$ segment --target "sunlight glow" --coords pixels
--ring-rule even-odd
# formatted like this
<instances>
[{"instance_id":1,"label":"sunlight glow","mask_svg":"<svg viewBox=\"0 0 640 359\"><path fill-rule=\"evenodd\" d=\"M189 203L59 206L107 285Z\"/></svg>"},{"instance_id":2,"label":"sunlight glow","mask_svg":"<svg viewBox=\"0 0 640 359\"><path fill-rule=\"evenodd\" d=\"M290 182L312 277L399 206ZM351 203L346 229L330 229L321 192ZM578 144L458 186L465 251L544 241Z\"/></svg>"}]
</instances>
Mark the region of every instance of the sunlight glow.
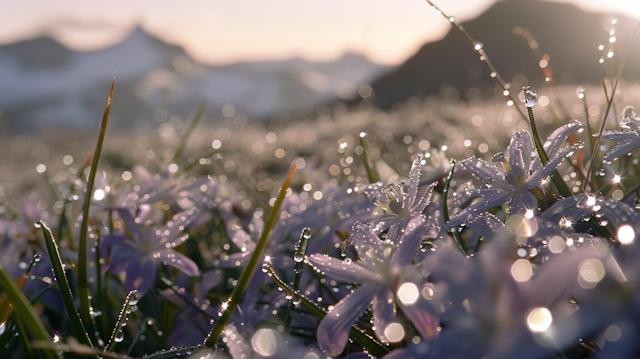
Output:
<instances>
[{"instance_id":1,"label":"sunlight glow","mask_svg":"<svg viewBox=\"0 0 640 359\"><path fill-rule=\"evenodd\" d=\"M534 333L538 333L546 331L552 325L553 319L551 312L547 308L543 307L538 307L530 311L526 319L528 328Z\"/></svg>"}]
</instances>

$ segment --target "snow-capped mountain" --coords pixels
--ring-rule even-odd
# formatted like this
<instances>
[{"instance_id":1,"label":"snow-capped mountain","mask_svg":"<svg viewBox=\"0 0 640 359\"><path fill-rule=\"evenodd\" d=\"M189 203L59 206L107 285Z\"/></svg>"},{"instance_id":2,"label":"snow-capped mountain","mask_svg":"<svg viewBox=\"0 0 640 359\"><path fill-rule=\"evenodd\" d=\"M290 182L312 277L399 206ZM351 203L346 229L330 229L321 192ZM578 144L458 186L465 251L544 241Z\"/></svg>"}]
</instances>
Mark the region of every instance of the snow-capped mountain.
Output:
<instances>
[{"instance_id":1,"label":"snow-capped mountain","mask_svg":"<svg viewBox=\"0 0 640 359\"><path fill-rule=\"evenodd\" d=\"M165 109L169 116L186 117L196 109L205 97L209 99L208 118L222 117L222 106L233 105L236 113L242 113L250 119L267 119L274 116L308 110L336 98L350 98L362 84L369 82L392 68L372 63L362 56L350 53L332 62L310 62L299 59L234 64L225 66L208 66L195 62L180 47L167 44L138 28L120 44L99 51L81 52L68 49L51 38L45 37L0 46L0 119L11 133L31 132L42 127L79 127L96 126L105 107L111 79L115 76L116 82L110 126L122 129L130 128L137 119L152 119L154 111L160 108Z\"/></svg>"}]
</instances>

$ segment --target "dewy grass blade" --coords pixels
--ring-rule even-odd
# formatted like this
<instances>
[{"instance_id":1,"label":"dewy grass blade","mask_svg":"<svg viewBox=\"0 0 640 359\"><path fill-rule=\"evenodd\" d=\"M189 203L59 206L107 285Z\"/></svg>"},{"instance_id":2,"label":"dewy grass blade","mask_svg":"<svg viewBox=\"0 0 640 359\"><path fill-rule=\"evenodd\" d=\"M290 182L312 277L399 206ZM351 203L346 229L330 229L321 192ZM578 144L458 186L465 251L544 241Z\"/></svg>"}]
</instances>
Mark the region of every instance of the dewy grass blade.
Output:
<instances>
[{"instance_id":1,"label":"dewy grass blade","mask_svg":"<svg viewBox=\"0 0 640 359\"><path fill-rule=\"evenodd\" d=\"M80 342L93 348L94 347L88 335L78 312L77 312L72 294L59 252L58 246L50 230L44 222L38 220L37 224L42 229L48 253L63 301L64 305L72 327L77 337Z\"/></svg>"},{"instance_id":2,"label":"dewy grass blade","mask_svg":"<svg viewBox=\"0 0 640 359\"><path fill-rule=\"evenodd\" d=\"M138 304L137 290L132 290L127 296L121 310L117 321L110 339L105 350L107 352L111 352L114 350L117 343L122 341L123 335L123 328L126 324L128 317L132 310L131 307Z\"/></svg>"},{"instance_id":3,"label":"dewy grass blade","mask_svg":"<svg viewBox=\"0 0 640 359\"><path fill-rule=\"evenodd\" d=\"M301 233L299 241L296 245L294 255L295 266L294 269L294 276L293 289L297 292L299 289L300 284L304 267L304 260L306 249L308 239L311 237L311 230L308 228L304 228ZM293 318L293 313L299 296L295 296L290 300L284 324L284 331L288 336Z\"/></svg>"},{"instance_id":4,"label":"dewy grass blade","mask_svg":"<svg viewBox=\"0 0 640 359\"><path fill-rule=\"evenodd\" d=\"M189 127L183 136L180 145L176 151L174 157L174 161L180 158L185 148L189 138L191 134L200 120L206 109L208 102L206 98L200 106L196 114L191 122Z\"/></svg>"},{"instance_id":5,"label":"dewy grass blade","mask_svg":"<svg viewBox=\"0 0 640 359\"><path fill-rule=\"evenodd\" d=\"M89 211L98 164L105 137L111 106L115 81L114 77L111 88L106 109L104 113L100 128L100 132L91 164L84 201L82 222L80 234L78 266L78 289L82 318L86 324L89 334L93 341L96 341L94 332L91 327L91 306L89 296L87 266L87 241L88 233Z\"/></svg>"},{"instance_id":6,"label":"dewy grass blade","mask_svg":"<svg viewBox=\"0 0 640 359\"><path fill-rule=\"evenodd\" d=\"M630 48L633 41L636 35L640 29L640 22L636 28L628 44L620 66L618 72L614 86L612 90L610 98L608 98L607 105L602 122L598 136L597 136L595 144L593 148L593 152L587 170L587 178L591 178L593 179L596 177L592 173L595 169L594 164L595 160L598 150L601 138L603 134L606 122L610 112L616 92L620 79L628 57ZM582 191L585 192L586 190L587 180L585 180L582 186ZM594 181L592 180L592 187Z\"/></svg>"},{"instance_id":7,"label":"dewy grass blade","mask_svg":"<svg viewBox=\"0 0 640 359\"><path fill-rule=\"evenodd\" d=\"M51 342L51 339L46 331L40 318L33 308L28 303L27 299L15 283L9 274L5 270L1 262L0 263L0 286L10 299L16 313L26 326L34 339L40 341ZM57 351L43 348L42 349L48 359L62 359L62 356L57 353Z\"/></svg>"},{"instance_id":8,"label":"dewy grass blade","mask_svg":"<svg viewBox=\"0 0 640 359\"><path fill-rule=\"evenodd\" d=\"M271 263L264 263L263 269L286 294L293 297L296 296L300 298L300 304L319 320L321 320L327 315L327 311L319 306L312 300L287 285L275 272L270 264ZM354 324L350 331L350 338L367 350L370 354L380 358L389 353L388 349L382 344L366 333L365 331Z\"/></svg>"},{"instance_id":9,"label":"dewy grass blade","mask_svg":"<svg viewBox=\"0 0 640 359\"><path fill-rule=\"evenodd\" d=\"M359 137L360 144L362 148L362 154L361 154L364 166L365 166L370 182L371 183L377 183L381 180L374 162L371 156L370 150L368 142L365 137L366 137L366 133L362 132Z\"/></svg>"},{"instance_id":10,"label":"dewy grass blade","mask_svg":"<svg viewBox=\"0 0 640 359\"><path fill-rule=\"evenodd\" d=\"M215 346L227 323L234 311L260 261L271 231L275 225L278 217L280 208L285 198L288 189L296 169L295 161L293 161L290 167L265 225L263 231L247 265L242 273L237 285L233 291L226 308L216 324L205 340L204 347L211 348Z\"/></svg>"}]
</instances>

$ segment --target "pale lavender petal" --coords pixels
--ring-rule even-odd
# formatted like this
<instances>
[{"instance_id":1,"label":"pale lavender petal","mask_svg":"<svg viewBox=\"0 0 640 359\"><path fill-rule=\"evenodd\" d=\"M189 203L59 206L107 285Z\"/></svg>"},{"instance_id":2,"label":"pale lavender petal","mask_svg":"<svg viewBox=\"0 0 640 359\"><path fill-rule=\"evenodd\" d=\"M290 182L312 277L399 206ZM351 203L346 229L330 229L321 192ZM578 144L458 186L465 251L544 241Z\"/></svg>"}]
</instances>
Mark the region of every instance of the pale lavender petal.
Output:
<instances>
[{"instance_id":1,"label":"pale lavender petal","mask_svg":"<svg viewBox=\"0 0 640 359\"><path fill-rule=\"evenodd\" d=\"M196 208L191 208L193 209L176 214L165 226L162 232L161 243L170 243L173 248L185 241L186 237L182 235L185 229L189 227L203 215L203 212Z\"/></svg>"},{"instance_id":2,"label":"pale lavender petal","mask_svg":"<svg viewBox=\"0 0 640 359\"><path fill-rule=\"evenodd\" d=\"M396 321L395 303L393 291L385 290L383 292L376 294L373 300L374 331L377 337L384 342L387 342L384 332L388 325Z\"/></svg>"},{"instance_id":3,"label":"pale lavender petal","mask_svg":"<svg viewBox=\"0 0 640 359\"><path fill-rule=\"evenodd\" d=\"M379 274L372 272L358 263L360 262L354 262L349 259L344 261L322 254L314 254L308 257L309 264L311 264L314 269L319 270L322 274L339 281L350 283L379 283L382 279Z\"/></svg>"},{"instance_id":4,"label":"pale lavender petal","mask_svg":"<svg viewBox=\"0 0 640 359\"><path fill-rule=\"evenodd\" d=\"M386 196L383 191L387 185L383 182L378 182L359 188L357 192L365 194L370 201L375 201L375 199L378 199L385 203L387 200Z\"/></svg>"},{"instance_id":5,"label":"pale lavender petal","mask_svg":"<svg viewBox=\"0 0 640 359\"><path fill-rule=\"evenodd\" d=\"M379 234L390 227L394 223L398 220L398 215L384 215L366 222L368 226L372 229L374 233Z\"/></svg>"},{"instance_id":6,"label":"pale lavender petal","mask_svg":"<svg viewBox=\"0 0 640 359\"><path fill-rule=\"evenodd\" d=\"M422 238L422 226L426 219L422 216L416 216L409 221L399 242L397 248L392 255L391 260L391 268L400 268L404 265L410 265L416 253L418 247Z\"/></svg>"},{"instance_id":7,"label":"pale lavender petal","mask_svg":"<svg viewBox=\"0 0 640 359\"><path fill-rule=\"evenodd\" d=\"M431 200L432 194L434 189L438 183L434 182L429 185L426 189L424 193L417 202L418 203L410 202L414 205L411 209L411 214L419 214L423 212L427 205L429 205Z\"/></svg>"},{"instance_id":8,"label":"pale lavender petal","mask_svg":"<svg viewBox=\"0 0 640 359\"><path fill-rule=\"evenodd\" d=\"M142 231L141 231L132 214L126 209L122 208L117 210L117 212L120 218L124 223L127 229L131 234L133 239L137 240L141 240L143 237Z\"/></svg>"},{"instance_id":9,"label":"pale lavender petal","mask_svg":"<svg viewBox=\"0 0 640 359\"><path fill-rule=\"evenodd\" d=\"M553 222L557 223L564 218L569 220L575 223L592 214L593 214L593 205L587 205L590 196L594 198L597 196L590 194L582 193L562 200L555 203L539 216L539 218L549 222ZM597 203L600 200L596 200Z\"/></svg>"},{"instance_id":10,"label":"pale lavender petal","mask_svg":"<svg viewBox=\"0 0 640 359\"><path fill-rule=\"evenodd\" d=\"M550 158L549 162L544 166L535 171L527 180L527 181L522 187L522 189L527 190L540 186L543 180L550 176L553 172L560 164L565 158L572 155L576 151L582 148L582 144L577 144L572 146L569 146L560 151L552 158Z\"/></svg>"},{"instance_id":11,"label":"pale lavender petal","mask_svg":"<svg viewBox=\"0 0 640 359\"><path fill-rule=\"evenodd\" d=\"M421 173L421 169L423 164L424 159L424 155L421 154L413 161L411 169L409 173L407 185L407 203L411 206L413 205L416 199L418 192L418 187Z\"/></svg>"},{"instance_id":12,"label":"pale lavender petal","mask_svg":"<svg viewBox=\"0 0 640 359\"><path fill-rule=\"evenodd\" d=\"M500 171L494 166L481 159L476 158L472 157L473 158L468 158L462 161L461 165L463 169L471 173L476 177L485 183L490 182L498 181L502 180L504 183L504 173Z\"/></svg>"},{"instance_id":13,"label":"pale lavender petal","mask_svg":"<svg viewBox=\"0 0 640 359\"><path fill-rule=\"evenodd\" d=\"M382 242L368 225L357 223L354 227L350 240L362 261L369 266L379 265L384 257Z\"/></svg>"},{"instance_id":14,"label":"pale lavender petal","mask_svg":"<svg viewBox=\"0 0 640 359\"><path fill-rule=\"evenodd\" d=\"M635 212L634 208L622 202L616 201L610 198L607 198L599 202L601 208L599 211L616 229L623 225L631 225L635 231L636 235L640 234L640 216Z\"/></svg>"},{"instance_id":15,"label":"pale lavender petal","mask_svg":"<svg viewBox=\"0 0 640 359\"><path fill-rule=\"evenodd\" d=\"M606 153L603 160L611 161L617 158L625 156L635 149L640 147L640 135L633 131L608 131L604 132L602 137L606 139L617 141L618 143L615 148Z\"/></svg>"},{"instance_id":16,"label":"pale lavender petal","mask_svg":"<svg viewBox=\"0 0 640 359\"><path fill-rule=\"evenodd\" d=\"M162 261L168 265L178 269L187 275L192 276L198 276L199 272L198 265L189 258L183 254L171 249L163 249L154 252L151 254L152 258Z\"/></svg>"},{"instance_id":17,"label":"pale lavender petal","mask_svg":"<svg viewBox=\"0 0 640 359\"><path fill-rule=\"evenodd\" d=\"M560 127L553 131L544 144L543 147L546 153L550 158L555 156L555 155L559 150L566 138L574 132L580 128L580 124L576 120ZM531 167L534 170L538 169L541 165L539 156L535 156L534 161Z\"/></svg>"},{"instance_id":18,"label":"pale lavender petal","mask_svg":"<svg viewBox=\"0 0 640 359\"><path fill-rule=\"evenodd\" d=\"M529 173L531 161L532 145L530 134L524 130L513 134L507 150L508 156L508 163L511 168L506 177L508 182L513 185L518 185L521 179L525 180Z\"/></svg>"},{"instance_id":19,"label":"pale lavender petal","mask_svg":"<svg viewBox=\"0 0 640 359\"><path fill-rule=\"evenodd\" d=\"M499 230L505 226L503 222L495 216L487 212L483 212L476 216L469 218L469 220L465 222L465 225L477 233L486 240L490 241L494 238Z\"/></svg>"},{"instance_id":20,"label":"pale lavender petal","mask_svg":"<svg viewBox=\"0 0 640 359\"><path fill-rule=\"evenodd\" d=\"M418 299L414 304L405 304L401 301L398 301L398 304L405 315L411 322L415 328L419 333L423 340L431 339L437 337L439 333L437 329L438 329L440 322L438 317L435 311L431 305L422 299Z\"/></svg>"},{"instance_id":21,"label":"pale lavender petal","mask_svg":"<svg viewBox=\"0 0 640 359\"><path fill-rule=\"evenodd\" d=\"M485 212L490 208L501 205L508 201L511 198L512 194L503 190L498 189L490 191L495 195L485 197L484 201L472 205L461 212L454 218L447 222L443 228L444 232L454 228L460 226L473 217L475 217Z\"/></svg>"},{"instance_id":22,"label":"pale lavender petal","mask_svg":"<svg viewBox=\"0 0 640 359\"><path fill-rule=\"evenodd\" d=\"M343 350L349 337L350 328L355 322L355 321L369 306L379 288L363 285L337 303L321 322L318 327L316 337L317 335L318 344L322 350L327 352L328 355L339 355Z\"/></svg>"},{"instance_id":23,"label":"pale lavender petal","mask_svg":"<svg viewBox=\"0 0 640 359\"><path fill-rule=\"evenodd\" d=\"M224 327L224 332L226 340L225 344L231 354L232 358L249 358L253 357L253 351L249 345L240 334L236 328L233 324L229 324Z\"/></svg>"},{"instance_id":24,"label":"pale lavender petal","mask_svg":"<svg viewBox=\"0 0 640 359\"><path fill-rule=\"evenodd\" d=\"M531 193L527 191L518 191L512 198L510 202L510 214L513 215L517 214L520 215L524 214L528 209L535 210L537 207L537 200L535 196Z\"/></svg>"},{"instance_id":25,"label":"pale lavender petal","mask_svg":"<svg viewBox=\"0 0 640 359\"><path fill-rule=\"evenodd\" d=\"M227 234L231 240L236 246L242 250L253 251L255 248L255 243L248 233L247 233L240 227L235 224L231 223L231 224L227 225Z\"/></svg>"},{"instance_id":26,"label":"pale lavender petal","mask_svg":"<svg viewBox=\"0 0 640 359\"><path fill-rule=\"evenodd\" d=\"M144 296L154 283L157 269L157 262L143 257L140 261L130 260L128 263L126 273L126 285L127 291L137 290L138 297Z\"/></svg>"}]
</instances>

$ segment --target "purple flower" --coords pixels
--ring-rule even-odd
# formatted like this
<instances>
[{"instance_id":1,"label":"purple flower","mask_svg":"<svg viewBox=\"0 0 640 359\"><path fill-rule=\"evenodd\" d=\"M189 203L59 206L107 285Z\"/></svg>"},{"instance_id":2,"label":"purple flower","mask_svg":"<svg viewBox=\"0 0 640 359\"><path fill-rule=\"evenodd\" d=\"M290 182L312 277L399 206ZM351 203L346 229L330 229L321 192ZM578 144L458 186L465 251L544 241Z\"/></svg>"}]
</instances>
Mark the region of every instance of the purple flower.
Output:
<instances>
[{"instance_id":1,"label":"purple flower","mask_svg":"<svg viewBox=\"0 0 640 359\"><path fill-rule=\"evenodd\" d=\"M163 227L147 226L140 226L129 212L125 210L118 211L120 217L126 225L129 236L115 235L106 236L100 243L102 253L107 253L107 248L110 248L111 257L109 271L124 271L126 275L126 291L137 290L139 298L144 296L155 280L158 264L163 263L175 267L190 276L196 276L200 273L197 266L191 259L173 249L185 241L188 236L183 234L184 229L190 224L197 219L200 213L194 209L177 215Z\"/></svg>"},{"instance_id":2,"label":"purple flower","mask_svg":"<svg viewBox=\"0 0 640 359\"><path fill-rule=\"evenodd\" d=\"M347 342L350 328L361 314L373 304L374 328L377 336L384 341L399 341L397 334L405 331L396 320L396 302L423 338L434 338L437 334L438 320L429 304L421 298L418 289L424 280L417 272L412 262L422 237L422 229L425 219L420 215L411 219L399 238L393 238L382 242L370 227L365 225L356 225L352 238L356 250L361 260L356 262L349 259L343 261L324 255L310 255L307 260L316 270L333 279L344 282L362 284L350 294L337 303L318 326L317 336L320 347L331 355L337 355L343 350Z\"/></svg>"},{"instance_id":3,"label":"purple flower","mask_svg":"<svg viewBox=\"0 0 640 359\"><path fill-rule=\"evenodd\" d=\"M468 158L462 162L462 167L483 182L483 188L473 191L470 195L485 198L481 202L473 204L459 213L457 217L448 222L445 229L455 228L473 219L490 208L509 202L510 208L510 214L523 214L529 209L537 209L537 199L530 191L542 185L564 158L571 154L582 145L569 146L553 154L547 165L533 170L532 165L533 146L529 132L521 131L513 134L510 145L505 152L503 162L506 172L499 171L495 166L477 158Z\"/></svg>"},{"instance_id":4,"label":"purple flower","mask_svg":"<svg viewBox=\"0 0 640 359\"><path fill-rule=\"evenodd\" d=\"M359 191L365 193L370 200L384 211L384 215L367 222L377 234L389 229L387 238L400 238L400 231L414 218L420 216L430 202L432 190L438 183L431 183L421 195L419 193L419 183L421 171L421 167L425 162L424 155L419 155L414 161L411 168L407 182L402 182L398 184L392 183L387 184L380 182L363 187Z\"/></svg>"}]
</instances>

